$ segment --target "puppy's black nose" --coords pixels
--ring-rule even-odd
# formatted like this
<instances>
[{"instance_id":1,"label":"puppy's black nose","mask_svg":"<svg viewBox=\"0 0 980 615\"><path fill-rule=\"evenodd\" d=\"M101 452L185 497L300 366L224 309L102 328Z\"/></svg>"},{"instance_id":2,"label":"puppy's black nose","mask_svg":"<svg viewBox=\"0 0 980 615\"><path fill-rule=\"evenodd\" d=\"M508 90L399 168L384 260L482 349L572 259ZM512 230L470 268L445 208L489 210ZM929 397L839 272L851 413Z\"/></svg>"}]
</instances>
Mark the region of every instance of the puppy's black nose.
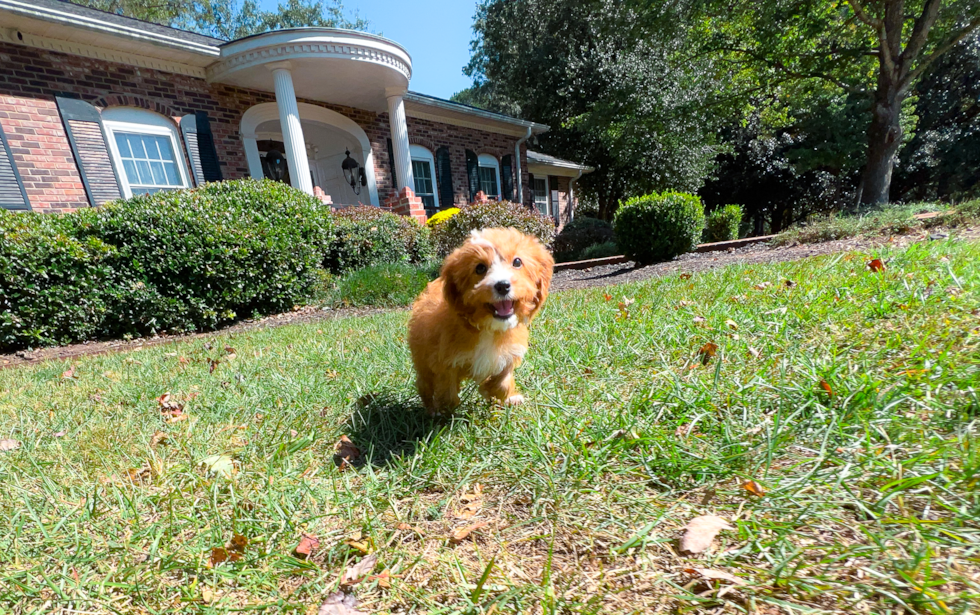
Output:
<instances>
[{"instance_id":1,"label":"puppy's black nose","mask_svg":"<svg viewBox=\"0 0 980 615\"><path fill-rule=\"evenodd\" d=\"M494 286L494 288L498 294L502 295L506 295L510 292L511 286L510 282L502 280L497 282Z\"/></svg>"}]
</instances>

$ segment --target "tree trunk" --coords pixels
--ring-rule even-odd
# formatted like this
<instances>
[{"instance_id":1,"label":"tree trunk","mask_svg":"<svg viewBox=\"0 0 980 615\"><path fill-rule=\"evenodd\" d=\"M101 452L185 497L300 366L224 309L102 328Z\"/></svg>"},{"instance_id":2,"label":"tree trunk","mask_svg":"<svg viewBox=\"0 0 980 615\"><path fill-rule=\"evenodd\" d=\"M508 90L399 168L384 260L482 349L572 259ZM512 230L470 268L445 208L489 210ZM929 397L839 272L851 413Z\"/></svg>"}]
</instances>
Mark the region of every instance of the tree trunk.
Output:
<instances>
[{"instance_id":1,"label":"tree trunk","mask_svg":"<svg viewBox=\"0 0 980 615\"><path fill-rule=\"evenodd\" d=\"M872 120L868 132L868 147L867 160L863 175L861 201L865 205L879 205L889 202L892 173L896 160L896 156L901 143L902 133L900 122L901 105L905 95L899 93L899 87L883 70L880 75L878 87L875 93L872 111Z\"/></svg>"}]
</instances>

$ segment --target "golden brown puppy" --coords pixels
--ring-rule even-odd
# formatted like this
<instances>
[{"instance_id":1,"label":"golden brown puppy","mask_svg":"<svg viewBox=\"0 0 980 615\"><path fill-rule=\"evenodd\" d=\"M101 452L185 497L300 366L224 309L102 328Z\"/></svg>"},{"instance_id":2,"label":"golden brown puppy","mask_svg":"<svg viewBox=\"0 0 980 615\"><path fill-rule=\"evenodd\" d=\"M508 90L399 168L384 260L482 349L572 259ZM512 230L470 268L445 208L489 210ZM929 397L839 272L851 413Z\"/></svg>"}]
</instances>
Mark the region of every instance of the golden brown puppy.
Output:
<instances>
[{"instance_id":1,"label":"golden brown puppy","mask_svg":"<svg viewBox=\"0 0 980 615\"><path fill-rule=\"evenodd\" d=\"M417 387L425 407L431 412L445 412L458 406L460 384L467 378L480 383L480 394L506 404L520 404L523 400L516 387L513 372L520 365L528 346L528 325L545 302L552 277L554 262L552 256L535 237L526 235L512 228L494 228L473 232L464 244L446 258L438 278L430 283L413 305L409 328L409 343L417 377Z\"/></svg>"}]
</instances>

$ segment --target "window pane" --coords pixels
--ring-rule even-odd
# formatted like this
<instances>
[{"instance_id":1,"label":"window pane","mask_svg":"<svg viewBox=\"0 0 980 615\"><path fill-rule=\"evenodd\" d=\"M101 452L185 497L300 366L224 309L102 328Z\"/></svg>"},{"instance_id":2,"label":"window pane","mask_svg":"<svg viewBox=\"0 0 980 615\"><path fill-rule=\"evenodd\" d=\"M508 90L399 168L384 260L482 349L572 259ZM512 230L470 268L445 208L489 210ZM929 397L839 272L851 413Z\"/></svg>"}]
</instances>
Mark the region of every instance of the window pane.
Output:
<instances>
[{"instance_id":1,"label":"window pane","mask_svg":"<svg viewBox=\"0 0 980 615\"><path fill-rule=\"evenodd\" d=\"M155 135L128 133L116 133L115 137L124 171L133 194L153 192L160 188L183 186L170 137Z\"/></svg>"},{"instance_id":2,"label":"window pane","mask_svg":"<svg viewBox=\"0 0 980 615\"><path fill-rule=\"evenodd\" d=\"M123 165L124 169L127 179L130 184L139 184L139 177L137 171L136 166L134 161L130 159L123 159Z\"/></svg>"},{"instance_id":3,"label":"window pane","mask_svg":"<svg viewBox=\"0 0 980 615\"><path fill-rule=\"evenodd\" d=\"M480 189L489 197L498 197L499 195L497 188L496 173L496 169L488 167L479 167Z\"/></svg>"},{"instance_id":4,"label":"window pane","mask_svg":"<svg viewBox=\"0 0 980 615\"><path fill-rule=\"evenodd\" d=\"M434 196L430 195L422 195L421 197L424 207L427 212L434 212L436 208Z\"/></svg>"},{"instance_id":5,"label":"window pane","mask_svg":"<svg viewBox=\"0 0 980 615\"><path fill-rule=\"evenodd\" d=\"M167 180L168 185L176 186L180 185L176 168L176 165L172 162L166 161L168 162L164 162L164 167L166 172Z\"/></svg>"},{"instance_id":6,"label":"window pane","mask_svg":"<svg viewBox=\"0 0 980 615\"><path fill-rule=\"evenodd\" d=\"M162 136L156 136L161 156L160 159L167 160L174 160L174 156L172 151L170 139Z\"/></svg>"},{"instance_id":7,"label":"window pane","mask_svg":"<svg viewBox=\"0 0 980 615\"><path fill-rule=\"evenodd\" d=\"M125 158L127 157L131 157L130 149L128 143L127 135L119 133L115 135L116 139L116 143L120 153L121 157Z\"/></svg>"},{"instance_id":8,"label":"window pane","mask_svg":"<svg viewBox=\"0 0 980 615\"><path fill-rule=\"evenodd\" d=\"M151 173L148 161L137 159L136 162L139 178L139 184L152 185L152 173Z\"/></svg>"},{"instance_id":9,"label":"window pane","mask_svg":"<svg viewBox=\"0 0 980 615\"><path fill-rule=\"evenodd\" d=\"M167 183L166 176L162 163L158 161L154 161L150 163L151 172L152 172L153 183L157 185L164 185Z\"/></svg>"},{"instance_id":10,"label":"window pane","mask_svg":"<svg viewBox=\"0 0 980 615\"><path fill-rule=\"evenodd\" d=\"M434 199L430 196L434 194L430 162L426 161L413 160L412 163L416 194L425 200L426 195L429 195L433 202L432 206L434 209Z\"/></svg>"}]
</instances>

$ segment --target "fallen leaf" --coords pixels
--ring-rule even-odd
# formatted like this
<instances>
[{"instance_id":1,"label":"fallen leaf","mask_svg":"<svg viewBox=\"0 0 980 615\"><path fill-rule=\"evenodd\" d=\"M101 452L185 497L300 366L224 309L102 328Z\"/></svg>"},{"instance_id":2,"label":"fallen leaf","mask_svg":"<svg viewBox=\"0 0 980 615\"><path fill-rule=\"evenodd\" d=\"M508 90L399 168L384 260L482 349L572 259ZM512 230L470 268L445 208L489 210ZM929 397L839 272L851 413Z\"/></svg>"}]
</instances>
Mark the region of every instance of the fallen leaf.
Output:
<instances>
[{"instance_id":1,"label":"fallen leaf","mask_svg":"<svg viewBox=\"0 0 980 615\"><path fill-rule=\"evenodd\" d=\"M210 561L211 567L223 562L228 561L235 562L241 560L241 554L235 551L230 552L225 548L214 548L211 550Z\"/></svg>"},{"instance_id":2,"label":"fallen leaf","mask_svg":"<svg viewBox=\"0 0 980 615\"><path fill-rule=\"evenodd\" d=\"M208 358L207 360L209 367L209 373L213 374L216 368L220 363L220 360L219 360Z\"/></svg>"},{"instance_id":3,"label":"fallen leaf","mask_svg":"<svg viewBox=\"0 0 980 615\"><path fill-rule=\"evenodd\" d=\"M680 437L686 437L691 435L697 427L687 423L678 426L675 431L675 436Z\"/></svg>"},{"instance_id":4,"label":"fallen leaf","mask_svg":"<svg viewBox=\"0 0 980 615\"><path fill-rule=\"evenodd\" d=\"M20 447L21 443L17 440L11 439L4 439L0 441L0 452L4 452L14 450Z\"/></svg>"},{"instance_id":5,"label":"fallen leaf","mask_svg":"<svg viewBox=\"0 0 980 615\"><path fill-rule=\"evenodd\" d=\"M470 519L479 513L482 506L482 485L476 484L473 492L460 496L459 500L463 505L455 511L455 516L460 519Z\"/></svg>"},{"instance_id":6,"label":"fallen leaf","mask_svg":"<svg viewBox=\"0 0 980 615\"><path fill-rule=\"evenodd\" d=\"M484 521L480 521L471 525L455 530L451 536L451 541L455 543L461 542L468 537L471 533L488 525L488 522Z\"/></svg>"},{"instance_id":7,"label":"fallen leaf","mask_svg":"<svg viewBox=\"0 0 980 615\"><path fill-rule=\"evenodd\" d=\"M797 285L794 281L787 279L783 283L785 287L790 288L797 286Z\"/></svg>"},{"instance_id":8,"label":"fallen leaf","mask_svg":"<svg viewBox=\"0 0 980 615\"><path fill-rule=\"evenodd\" d=\"M691 278L693 276L689 273L683 273L679 275L679 279L683 280L687 280Z\"/></svg>"},{"instance_id":9,"label":"fallen leaf","mask_svg":"<svg viewBox=\"0 0 980 615\"><path fill-rule=\"evenodd\" d=\"M212 590L206 587L201 590L202 601L207 604L210 604L214 599L214 595Z\"/></svg>"},{"instance_id":10,"label":"fallen leaf","mask_svg":"<svg viewBox=\"0 0 980 615\"><path fill-rule=\"evenodd\" d=\"M397 530L405 530L414 531L416 530L412 526L407 523L401 522L403 523L399 523L396 527Z\"/></svg>"},{"instance_id":11,"label":"fallen leaf","mask_svg":"<svg viewBox=\"0 0 980 615\"><path fill-rule=\"evenodd\" d=\"M61 430L63 431L59 431L52 434L52 437L59 438L64 437L67 433L67 431Z\"/></svg>"},{"instance_id":12,"label":"fallen leaf","mask_svg":"<svg viewBox=\"0 0 980 615\"><path fill-rule=\"evenodd\" d=\"M155 449L160 445L165 445L169 443L169 436L165 433L161 431L156 431L152 436L150 442L150 446Z\"/></svg>"},{"instance_id":13,"label":"fallen leaf","mask_svg":"<svg viewBox=\"0 0 980 615\"><path fill-rule=\"evenodd\" d=\"M72 379L77 378L75 374L76 368L77 367L73 366L71 368L63 372L61 376L62 379Z\"/></svg>"},{"instance_id":14,"label":"fallen leaf","mask_svg":"<svg viewBox=\"0 0 980 615\"><path fill-rule=\"evenodd\" d=\"M758 483L752 480L749 480L742 484L741 487L753 495L760 497L764 497L766 492L764 490Z\"/></svg>"},{"instance_id":15,"label":"fallen leaf","mask_svg":"<svg viewBox=\"0 0 980 615\"><path fill-rule=\"evenodd\" d=\"M185 357L179 357L178 359L178 363L184 365L190 364L190 360Z\"/></svg>"},{"instance_id":16,"label":"fallen leaf","mask_svg":"<svg viewBox=\"0 0 980 615\"><path fill-rule=\"evenodd\" d=\"M716 344L709 342L700 348L699 353L701 357L701 362L706 365L710 360L713 357L717 354L718 348Z\"/></svg>"},{"instance_id":17,"label":"fallen leaf","mask_svg":"<svg viewBox=\"0 0 980 615\"><path fill-rule=\"evenodd\" d=\"M305 558L309 557L319 548L320 544L319 540L315 536L308 534L302 533L300 542L294 550L294 553Z\"/></svg>"},{"instance_id":18,"label":"fallen leaf","mask_svg":"<svg viewBox=\"0 0 980 615\"><path fill-rule=\"evenodd\" d=\"M370 576L365 580L370 581L378 581L378 586L384 589L391 589L391 583L390 581L391 577L390 570L386 569L379 574Z\"/></svg>"},{"instance_id":19,"label":"fallen leaf","mask_svg":"<svg viewBox=\"0 0 980 615\"><path fill-rule=\"evenodd\" d=\"M224 478L230 479L234 472L234 464L230 455L213 455L200 460L199 465L204 465L207 471Z\"/></svg>"},{"instance_id":20,"label":"fallen leaf","mask_svg":"<svg viewBox=\"0 0 980 615\"><path fill-rule=\"evenodd\" d=\"M748 348L748 352L753 358L757 358L760 356L760 352L757 350L751 347Z\"/></svg>"},{"instance_id":21,"label":"fallen leaf","mask_svg":"<svg viewBox=\"0 0 980 615\"><path fill-rule=\"evenodd\" d=\"M242 553L248 545L248 539L242 535L234 533L232 538L226 546L227 550Z\"/></svg>"},{"instance_id":22,"label":"fallen leaf","mask_svg":"<svg viewBox=\"0 0 980 615\"><path fill-rule=\"evenodd\" d=\"M605 301L609 301L613 298L612 295L610 295L606 293L604 293L603 296L605 300Z\"/></svg>"},{"instance_id":23,"label":"fallen leaf","mask_svg":"<svg viewBox=\"0 0 980 615\"><path fill-rule=\"evenodd\" d=\"M698 324L706 322L707 320L706 318L699 316L695 316L692 321L696 324Z\"/></svg>"},{"instance_id":24,"label":"fallen leaf","mask_svg":"<svg viewBox=\"0 0 980 615\"><path fill-rule=\"evenodd\" d=\"M357 610L358 602L354 596L340 591L327 597L317 611L317 615L368 615L361 611Z\"/></svg>"},{"instance_id":25,"label":"fallen leaf","mask_svg":"<svg viewBox=\"0 0 980 615\"><path fill-rule=\"evenodd\" d=\"M151 469L148 467L128 470L128 476L131 482L136 483L143 483L151 477Z\"/></svg>"},{"instance_id":26,"label":"fallen leaf","mask_svg":"<svg viewBox=\"0 0 980 615\"><path fill-rule=\"evenodd\" d=\"M694 301L685 300L681 300L678 304L679 307L688 307L694 305Z\"/></svg>"},{"instance_id":27,"label":"fallen leaf","mask_svg":"<svg viewBox=\"0 0 980 615\"><path fill-rule=\"evenodd\" d=\"M830 396L834 396L834 394L833 390L829 384L824 380L820 380L820 385L823 390Z\"/></svg>"},{"instance_id":28,"label":"fallen leaf","mask_svg":"<svg viewBox=\"0 0 980 615\"><path fill-rule=\"evenodd\" d=\"M364 577L373 571L378 559L376 554L370 554L363 558L357 563L347 568L344 573L341 579L341 585L346 586L352 586L358 583Z\"/></svg>"},{"instance_id":29,"label":"fallen leaf","mask_svg":"<svg viewBox=\"0 0 980 615\"><path fill-rule=\"evenodd\" d=\"M879 259L873 259L868 263L867 267L873 272L879 272L885 269L884 263Z\"/></svg>"},{"instance_id":30,"label":"fallen leaf","mask_svg":"<svg viewBox=\"0 0 980 615\"><path fill-rule=\"evenodd\" d=\"M734 320L730 319L726 319L725 323L729 328L733 330L737 330L738 329L738 325Z\"/></svg>"},{"instance_id":31,"label":"fallen leaf","mask_svg":"<svg viewBox=\"0 0 980 615\"><path fill-rule=\"evenodd\" d=\"M360 451L346 435L342 435L335 446L334 460L342 472L355 464L360 456Z\"/></svg>"},{"instance_id":32,"label":"fallen leaf","mask_svg":"<svg viewBox=\"0 0 980 615\"><path fill-rule=\"evenodd\" d=\"M759 290L764 290L770 286L771 286L771 282L764 282L754 286L754 289Z\"/></svg>"},{"instance_id":33,"label":"fallen leaf","mask_svg":"<svg viewBox=\"0 0 980 615\"><path fill-rule=\"evenodd\" d=\"M684 571L689 574L696 574L705 579L710 580L723 580L728 581L736 585L745 585L747 582L727 572L713 569L693 568L694 569L689 568Z\"/></svg>"},{"instance_id":34,"label":"fallen leaf","mask_svg":"<svg viewBox=\"0 0 980 615\"><path fill-rule=\"evenodd\" d=\"M723 518L713 515L704 515L692 519L684 528L685 532L680 541L680 548L681 552L700 553L707 549L711 544L717 534L722 530L731 530L735 529Z\"/></svg>"}]
</instances>

